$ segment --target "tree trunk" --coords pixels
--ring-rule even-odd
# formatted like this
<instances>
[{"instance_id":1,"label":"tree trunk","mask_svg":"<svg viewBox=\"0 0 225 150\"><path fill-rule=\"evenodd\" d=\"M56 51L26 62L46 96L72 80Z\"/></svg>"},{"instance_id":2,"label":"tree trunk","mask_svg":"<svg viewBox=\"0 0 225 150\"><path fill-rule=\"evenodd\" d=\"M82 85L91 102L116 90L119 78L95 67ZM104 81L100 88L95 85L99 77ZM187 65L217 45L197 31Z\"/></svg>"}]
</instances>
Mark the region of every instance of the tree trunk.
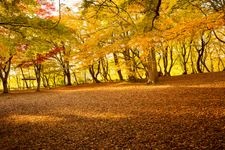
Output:
<instances>
[{"instance_id":1,"label":"tree trunk","mask_svg":"<svg viewBox=\"0 0 225 150\"><path fill-rule=\"evenodd\" d=\"M203 53L203 50L201 54L201 52L198 52L198 56L196 66L197 64L197 70L200 74L201 73L203 72L201 68L201 61Z\"/></svg>"},{"instance_id":2,"label":"tree trunk","mask_svg":"<svg viewBox=\"0 0 225 150\"><path fill-rule=\"evenodd\" d=\"M128 73L127 72L128 76L128 81L136 81L135 71L136 70L132 69L132 62L130 54L130 50L128 49L126 49L123 53L125 62L126 64L127 71Z\"/></svg>"},{"instance_id":3,"label":"tree trunk","mask_svg":"<svg viewBox=\"0 0 225 150\"><path fill-rule=\"evenodd\" d=\"M68 69L65 73L67 81L67 84L65 85L70 86L72 85L71 80L71 75L69 70Z\"/></svg>"},{"instance_id":4,"label":"tree trunk","mask_svg":"<svg viewBox=\"0 0 225 150\"><path fill-rule=\"evenodd\" d=\"M184 42L182 43L181 48L181 62L182 60L181 64L182 62L183 71L183 75L186 75L188 73L187 64L190 57L191 51L191 49L192 45L191 47L192 41L192 39L189 44L189 46L190 47L186 46L187 44ZM189 48L189 52L188 49L188 47Z\"/></svg>"},{"instance_id":5,"label":"tree trunk","mask_svg":"<svg viewBox=\"0 0 225 150\"><path fill-rule=\"evenodd\" d=\"M20 67L20 68L22 75L22 76L24 80L23 80L25 84L27 89L29 88L27 81L27 80L24 79L27 77L25 77L22 67Z\"/></svg>"},{"instance_id":6,"label":"tree trunk","mask_svg":"<svg viewBox=\"0 0 225 150\"><path fill-rule=\"evenodd\" d=\"M173 47L171 47L167 46L165 50L166 51L163 51L162 55L164 70L164 75L166 76L170 76L171 74L172 67L173 67L178 57L175 59L173 57Z\"/></svg>"},{"instance_id":7,"label":"tree trunk","mask_svg":"<svg viewBox=\"0 0 225 150\"><path fill-rule=\"evenodd\" d=\"M45 75L44 77L48 88L50 88L49 77L48 77Z\"/></svg>"},{"instance_id":8,"label":"tree trunk","mask_svg":"<svg viewBox=\"0 0 225 150\"><path fill-rule=\"evenodd\" d=\"M155 56L156 57L154 48L150 49L152 50L149 50L147 63L148 61L146 69L147 71L147 84L155 84L157 82L158 78L157 65L156 60Z\"/></svg>"},{"instance_id":9,"label":"tree trunk","mask_svg":"<svg viewBox=\"0 0 225 150\"><path fill-rule=\"evenodd\" d=\"M2 81L3 89L3 93L6 93L4 94L9 93L8 86L8 84L7 79L3 79Z\"/></svg>"},{"instance_id":10,"label":"tree trunk","mask_svg":"<svg viewBox=\"0 0 225 150\"><path fill-rule=\"evenodd\" d=\"M20 87L21 84L18 76L16 74L16 80L18 89L21 89L21 85Z\"/></svg>"},{"instance_id":11,"label":"tree trunk","mask_svg":"<svg viewBox=\"0 0 225 150\"><path fill-rule=\"evenodd\" d=\"M109 74L108 61L106 57L104 58L105 57L101 58L100 59L101 67L100 65L101 69L101 75L102 77L106 82L110 80L108 78Z\"/></svg>"},{"instance_id":12,"label":"tree trunk","mask_svg":"<svg viewBox=\"0 0 225 150\"><path fill-rule=\"evenodd\" d=\"M36 77L37 87L36 91L39 92L40 91L41 79L41 71L42 65L40 64L34 64L35 73Z\"/></svg>"},{"instance_id":13,"label":"tree trunk","mask_svg":"<svg viewBox=\"0 0 225 150\"><path fill-rule=\"evenodd\" d=\"M158 57L159 56L157 61L157 65L159 68L159 72L163 74L162 71L163 73L162 68L160 64L160 62L162 58L161 53L158 53ZM162 76L163 76L163 75L162 74Z\"/></svg>"},{"instance_id":14,"label":"tree trunk","mask_svg":"<svg viewBox=\"0 0 225 150\"><path fill-rule=\"evenodd\" d=\"M69 61L64 61L66 62L62 65L64 74L64 84L68 86L71 86L72 85L71 78L70 70L69 65Z\"/></svg>"},{"instance_id":15,"label":"tree trunk","mask_svg":"<svg viewBox=\"0 0 225 150\"><path fill-rule=\"evenodd\" d=\"M203 59L204 59L203 56L205 52L207 44L208 44L211 38L211 34L207 35L209 36L204 38L204 33L203 31L201 38L201 46L200 48L196 48L198 54L197 63L197 70L199 73L203 73L203 69L202 71L201 66L202 64L206 69L209 73L210 72L205 63Z\"/></svg>"},{"instance_id":16,"label":"tree trunk","mask_svg":"<svg viewBox=\"0 0 225 150\"><path fill-rule=\"evenodd\" d=\"M164 75L166 76L170 76L170 74L167 70L167 69L169 65L169 63L168 58L169 60L168 53L168 45L164 51L163 49L162 56L163 61Z\"/></svg>"},{"instance_id":17,"label":"tree trunk","mask_svg":"<svg viewBox=\"0 0 225 150\"><path fill-rule=\"evenodd\" d=\"M90 65L89 67L89 71L91 75L94 82L96 83L100 83L100 82L97 77L98 77L98 75L100 71L100 62L98 62L97 74L96 72L95 74L94 65Z\"/></svg>"},{"instance_id":18,"label":"tree trunk","mask_svg":"<svg viewBox=\"0 0 225 150\"><path fill-rule=\"evenodd\" d=\"M40 90L40 86L41 82L40 84L41 78L39 77L37 77L37 89L38 93Z\"/></svg>"},{"instance_id":19,"label":"tree trunk","mask_svg":"<svg viewBox=\"0 0 225 150\"><path fill-rule=\"evenodd\" d=\"M74 78L77 85L79 85L79 84L76 73L74 72L73 71Z\"/></svg>"},{"instance_id":20,"label":"tree trunk","mask_svg":"<svg viewBox=\"0 0 225 150\"><path fill-rule=\"evenodd\" d=\"M183 68L184 70L183 75L186 75L187 73L187 68L186 63L182 64L184 65Z\"/></svg>"},{"instance_id":21,"label":"tree trunk","mask_svg":"<svg viewBox=\"0 0 225 150\"><path fill-rule=\"evenodd\" d=\"M44 75L40 78L42 78L42 85L45 87L43 88L47 88L47 85Z\"/></svg>"},{"instance_id":22,"label":"tree trunk","mask_svg":"<svg viewBox=\"0 0 225 150\"><path fill-rule=\"evenodd\" d=\"M4 64L4 67L0 67L0 78L2 81L3 89L3 93L9 93L8 84L8 78L10 70L11 65L11 61L13 57L14 56L12 56L8 58Z\"/></svg>"},{"instance_id":23,"label":"tree trunk","mask_svg":"<svg viewBox=\"0 0 225 150\"><path fill-rule=\"evenodd\" d=\"M118 57L116 53L113 53L114 59L115 64L117 69L117 73L121 82L122 81L124 80L123 77L121 69L120 69Z\"/></svg>"},{"instance_id":24,"label":"tree trunk","mask_svg":"<svg viewBox=\"0 0 225 150\"><path fill-rule=\"evenodd\" d=\"M194 58L193 51L191 51L190 54L191 55L190 58L191 62L191 66L192 72L190 73L195 74L196 72L194 62Z\"/></svg>"},{"instance_id":25,"label":"tree trunk","mask_svg":"<svg viewBox=\"0 0 225 150\"><path fill-rule=\"evenodd\" d=\"M55 88L57 86L56 81L56 77L55 73L53 77L53 82Z\"/></svg>"},{"instance_id":26,"label":"tree trunk","mask_svg":"<svg viewBox=\"0 0 225 150\"><path fill-rule=\"evenodd\" d=\"M66 80L66 76L65 71L63 75L63 80L65 86L67 84Z\"/></svg>"},{"instance_id":27,"label":"tree trunk","mask_svg":"<svg viewBox=\"0 0 225 150\"><path fill-rule=\"evenodd\" d=\"M157 18L160 14L159 13L162 1L163 0L155 0L153 1L149 1L145 7L147 11L144 20L143 18L143 22L147 25L143 28L143 34L147 33L152 31L154 27L154 23ZM153 48L150 49L148 48L146 49L148 53L147 60L147 68L146 66L147 74L147 84L155 84L157 82L158 78L157 65L156 60L155 49Z\"/></svg>"}]
</instances>

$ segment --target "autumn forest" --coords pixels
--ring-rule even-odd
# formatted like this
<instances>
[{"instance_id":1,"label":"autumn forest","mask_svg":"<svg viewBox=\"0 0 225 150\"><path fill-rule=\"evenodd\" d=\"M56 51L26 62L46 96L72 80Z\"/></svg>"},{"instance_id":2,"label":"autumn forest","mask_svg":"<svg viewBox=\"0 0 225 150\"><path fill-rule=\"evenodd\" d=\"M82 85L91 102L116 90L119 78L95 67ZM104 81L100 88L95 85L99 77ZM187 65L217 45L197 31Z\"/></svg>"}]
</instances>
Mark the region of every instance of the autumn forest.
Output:
<instances>
[{"instance_id":1,"label":"autumn forest","mask_svg":"<svg viewBox=\"0 0 225 150\"><path fill-rule=\"evenodd\" d=\"M24 149L72 149L128 149L179 150L183 149L210 150L220 150L225 149L225 0L0 0L0 150Z\"/></svg>"},{"instance_id":2,"label":"autumn forest","mask_svg":"<svg viewBox=\"0 0 225 150\"><path fill-rule=\"evenodd\" d=\"M223 0L193 0L167 0L163 1L159 0L146 1L132 0L95 0L74 1L74 3L69 5L64 1L53 1L5 0L0 2L1 15L0 16L0 76L3 92L8 93L10 89L21 89L36 88L38 92L41 87L53 87L65 85L75 85L94 82L96 83L125 80L135 82L143 81L149 84L156 84L159 76L165 76L225 71L225 51L224 46L225 40L224 29L225 17Z\"/></svg>"}]
</instances>

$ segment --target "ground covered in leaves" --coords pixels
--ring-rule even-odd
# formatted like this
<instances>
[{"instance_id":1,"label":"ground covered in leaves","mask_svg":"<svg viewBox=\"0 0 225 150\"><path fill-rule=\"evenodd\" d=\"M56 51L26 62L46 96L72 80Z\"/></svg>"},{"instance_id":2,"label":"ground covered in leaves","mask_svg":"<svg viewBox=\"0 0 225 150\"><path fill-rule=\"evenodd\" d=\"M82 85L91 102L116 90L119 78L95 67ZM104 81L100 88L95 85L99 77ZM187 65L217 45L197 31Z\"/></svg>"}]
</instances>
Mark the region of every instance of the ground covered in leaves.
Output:
<instances>
[{"instance_id":1,"label":"ground covered in leaves","mask_svg":"<svg viewBox=\"0 0 225 150\"><path fill-rule=\"evenodd\" d=\"M209 73L211 74L190 75L175 77L162 78L157 86L148 86L144 84L115 83L94 85L85 85L74 87L45 90L39 93L25 91L19 92L13 92L8 95L0 95L0 149L83 149L183 149L225 149L225 73Z\"/></svg>"}]
</instances>

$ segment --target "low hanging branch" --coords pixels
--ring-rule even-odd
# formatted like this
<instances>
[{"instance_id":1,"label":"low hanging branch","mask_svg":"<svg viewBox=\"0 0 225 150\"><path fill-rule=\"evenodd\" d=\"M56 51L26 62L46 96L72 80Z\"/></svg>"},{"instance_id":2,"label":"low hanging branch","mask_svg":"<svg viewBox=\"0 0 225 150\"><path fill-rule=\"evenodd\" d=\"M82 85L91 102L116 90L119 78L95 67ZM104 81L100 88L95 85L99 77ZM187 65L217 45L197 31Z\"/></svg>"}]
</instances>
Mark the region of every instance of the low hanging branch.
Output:
<instances>
[{"instance_id":1,"label":"low hanging branch","mask_svg":"<svg viewBox=\"0 0 225 150\"><path fill-rule=\"evenodd\" d=\"M54 47L52 50L47 53L41 54L37 54L37 55L36 59L30 60L22 61L22 63L21 63L16 67L28 67L33 65L34 64L40 64L45 61L49 59L50 58L51 58L60 52L64 50L64 48L62 47Z\"/></svg>"},{"instance_id":2,"label":"low hanging branch","mask_svg":"<svg viewBox=\"0 0 225 150\"><path fill-rule=\"evenodd\" d=\"M16 67L25 67L34 66L34 69L36 78L35 78L37 82L37 87L36 91L40 91L41 83L41 77L42 63L55 55L61 51L64 50L64 47L54 47L52 50L47 53L43 54L38 54L36 55L36 59L32 59L30 60L24 61Z\"/></svg>"},{"instance_id":3,"label":"low hanging branch","mask_svg":"<svg viewBox=\"0 0 225 150\"><path fill-rule=\"evenodd\" d=\"M59 0L58 3L58 18L56 22L52 22L52 24L49 28L49 26L36 26L35 24L35 26L23 20L18 22L18 19L15 18L17 16L13 16L15 17L13 18L17 20L15 21L16 20L4 21L0 20L0 26L4 27L2 28L6 28L8 29L12 27L14 28L15 27L33 28L36 29L36 28L41 29L46 29L50 30L56 28L59 24L61 20L61 0ZM44 9L41 8L35 15L39 16L38 17L42 18L43 16L45 19L51 16L53 16L52 10L55 10L55 6L52 4L48 3L44 5L46 5L46 8ZM41 4L41 1L37 1L37 4ZM32 19L28 17L29 18L25 18L31 20L32 22ZM48 17L44 17L44 16L48 15L49 15ZM16 3L20 3L19 1ZM1 0L0 2L1 4ZM14 7L16 7L15 5ZM23 11L22 9L21 11ZM7 5L8 7L8 4Z\"/></svg>"}]
</instances>

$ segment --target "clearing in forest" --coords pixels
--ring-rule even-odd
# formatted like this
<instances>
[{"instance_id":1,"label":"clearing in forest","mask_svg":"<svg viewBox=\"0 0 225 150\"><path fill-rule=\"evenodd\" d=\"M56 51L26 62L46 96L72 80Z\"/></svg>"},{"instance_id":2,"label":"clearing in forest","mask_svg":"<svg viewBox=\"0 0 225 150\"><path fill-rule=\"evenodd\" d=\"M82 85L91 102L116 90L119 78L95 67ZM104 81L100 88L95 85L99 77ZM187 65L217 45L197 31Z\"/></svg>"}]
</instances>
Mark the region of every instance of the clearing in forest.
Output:
<instances>
[{"instance_id":1,"label":"clearing in forest","mask_svg":"<svg viewBox=\"0 0 225 150\"><path fill-rule=\"evenodd\" d=\"M50 90L45 90L39 93L27 92L15 92L8 95L0 95L0 150L9 149L122 149L126 148L139 149L225 149L225 73L211 73L209 74L190 75L174 77L162 78L157 86L148 86L144 84L112 83L93 85L88 85Z\"/></svg>"}]
</instances>

